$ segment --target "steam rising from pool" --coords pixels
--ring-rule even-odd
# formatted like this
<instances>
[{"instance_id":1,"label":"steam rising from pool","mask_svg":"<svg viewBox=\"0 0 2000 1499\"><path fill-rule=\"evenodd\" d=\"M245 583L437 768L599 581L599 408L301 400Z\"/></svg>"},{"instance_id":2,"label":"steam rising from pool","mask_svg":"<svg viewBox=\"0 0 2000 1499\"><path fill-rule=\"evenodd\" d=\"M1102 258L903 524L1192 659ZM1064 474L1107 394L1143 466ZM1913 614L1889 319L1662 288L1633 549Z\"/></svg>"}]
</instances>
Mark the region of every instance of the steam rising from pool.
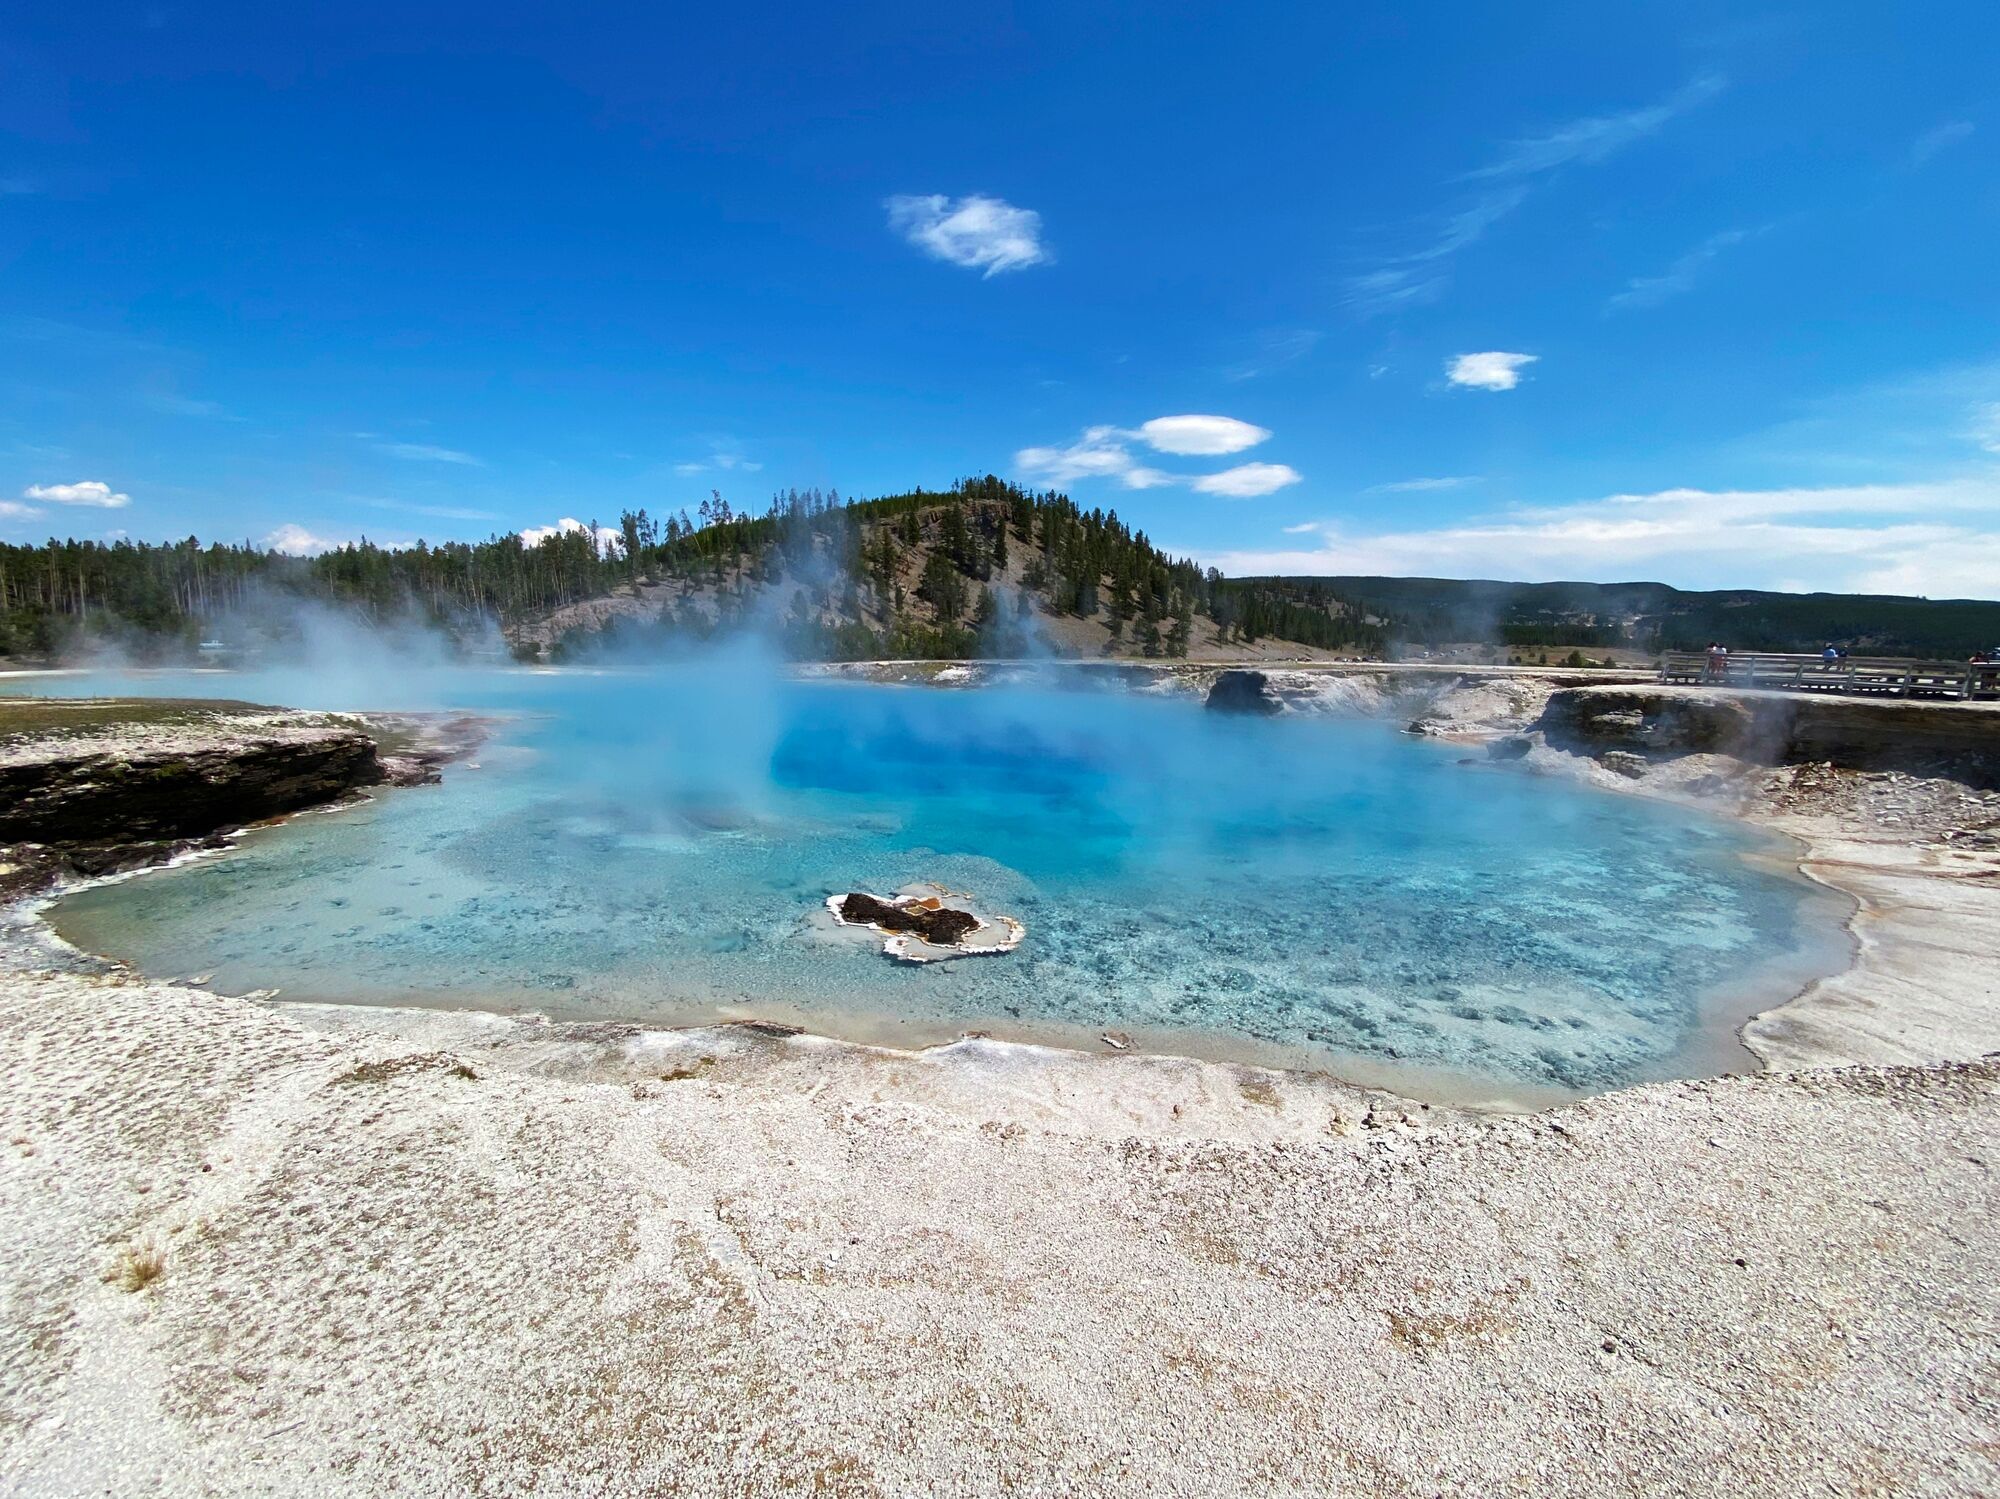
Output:
<instances>
[{"instance_id":1,"label":"steam rising from pool","mask_svg":"<svg viewBox=\"0 0 2000 1499\"><path fill-rule=\"evenodd\" d=\"M1359 718L1218 719L1185 700L1065 688L1048 679L962 692L791 680L747 646L673 669L452 675L405 687L434 706L500 708L514 715L473 767L455 767L444 783L250 837L236 854L69 897L54 918L69 939L164 975L212 971L218 988L281 988L286 998L532 1009L555 1017L682 1023L724 1017L793 1018L826 1030L916 1043L971 1029L1084 1041L1110 1029L1159 1045L1380 1076L1434 1072L1528 1099L1713 1068L1727 1058L1727 1023L1828 965L1829 913L1744 829L1487 765ZM844 890L887 892L936 881L1026 922L1018 951L978 962L909 967L885 959L873 934L838 929L823 903ZM315 702L304 684L231 683L229 695Z\"/></svg>"}]
</instances>

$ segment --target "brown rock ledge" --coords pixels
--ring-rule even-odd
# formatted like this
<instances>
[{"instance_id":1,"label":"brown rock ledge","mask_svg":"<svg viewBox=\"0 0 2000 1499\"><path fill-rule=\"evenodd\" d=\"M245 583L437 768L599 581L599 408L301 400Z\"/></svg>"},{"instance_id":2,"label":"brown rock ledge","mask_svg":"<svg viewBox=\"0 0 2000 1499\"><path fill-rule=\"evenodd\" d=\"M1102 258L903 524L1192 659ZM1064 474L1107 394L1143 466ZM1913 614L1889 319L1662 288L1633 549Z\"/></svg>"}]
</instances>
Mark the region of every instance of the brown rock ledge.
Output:
<instances>
[{"instance_id":1,"label":"brown rock ledge","mask_svg":"<svg viewBox=\"0 0 2000 1499\"><path fill-rule=\"evenodd\" d=\"M429 720L403 714L374 725L360 717L291 711L240 703L141 699L0 699L0 895L21 894L65 873L94 875L150 863L228 830L336 802L372 785L434 782L439 765L477 744L484 725L468 717Z\"/></svg>"}]
</instances>

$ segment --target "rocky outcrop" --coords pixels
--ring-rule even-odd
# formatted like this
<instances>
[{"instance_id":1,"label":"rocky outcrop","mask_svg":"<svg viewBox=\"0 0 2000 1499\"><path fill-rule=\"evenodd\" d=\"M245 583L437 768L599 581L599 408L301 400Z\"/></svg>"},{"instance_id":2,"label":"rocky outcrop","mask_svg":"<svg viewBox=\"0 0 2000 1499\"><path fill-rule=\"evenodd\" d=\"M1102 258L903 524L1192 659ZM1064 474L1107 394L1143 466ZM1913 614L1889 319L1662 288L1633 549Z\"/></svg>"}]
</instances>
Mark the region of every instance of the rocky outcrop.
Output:
<instances>
[{"instance_id":1,"label":"rocky outcrop","mask_svg":"<svg viewBox=\"0 0 2000 1499\"><path fill-rule=\"evenodd\" d=\"M121 756L100 753L0 765L0 841L58 844L191 838L329 802L386 778L373 741L365 734L352 730L327 732L302 741L246 742L207 750Z\"/></svg>"},{"instance_id":2,"label":"rocky outcrop","mask_svg":"<svg viewBox=\"0 0 2000 1499\"><path fill-rule=\"evenodd\" d=\"M1711 752L1732 754L1744 758L1764 758L1750 752L1764 741L1779 747L1784 742L1783 715L1764 710L1761 718L1756 706L1737 695L1713 692L1690 693L1668 688L1636 687L1575 687L1551 693L1538 725L1551 740L1598 750L1671 753Z\"/></svg>"},{"instance_id":3,"label":"rocky outcrop","mask_svg":"<svg viewBox=\"0 0 2000 1499\"><path fill-rule=\"evenodd\" d=\"M1860 770L1893 770L1951 778L1976 786L2000 785L2000 707L1971 703L1791 693L1766 693L1665 686L1566 687L1551 694L1537 726L1552 744L1609 759L1608 752L1653 759L1696 753L1718 753L1756 764L1827 763Z\"/></svg>"},{"instance_id":4,"label":"rocky outcrop","mask_svg":"<svg viewBox=\"0 0 2000 1499\"><path fill-rule=\"evenodd\" d=\"M96 699L11 702L0 706L0 898L31 892L67 875L91 876L152 864L244 825L340 801L367 787L437 781L438 766L471 751L487 727L481 719L409 715L377 721L222 703Z\"/></svg>"},{"instance_id":5,"label":"rocky outcrop","mask_svg":"<svg viewBox=\"0 0 2000 1499\"><path fill-rule=\"evenodd\" d=\"M1212 685L1205 700L1205 706L1209 711L1266 716L1281 712L1281 705L1271 694L1269 680L1263 672L1252 670L1228 670L1221 673Z\"/></svg>"}]
</instances>

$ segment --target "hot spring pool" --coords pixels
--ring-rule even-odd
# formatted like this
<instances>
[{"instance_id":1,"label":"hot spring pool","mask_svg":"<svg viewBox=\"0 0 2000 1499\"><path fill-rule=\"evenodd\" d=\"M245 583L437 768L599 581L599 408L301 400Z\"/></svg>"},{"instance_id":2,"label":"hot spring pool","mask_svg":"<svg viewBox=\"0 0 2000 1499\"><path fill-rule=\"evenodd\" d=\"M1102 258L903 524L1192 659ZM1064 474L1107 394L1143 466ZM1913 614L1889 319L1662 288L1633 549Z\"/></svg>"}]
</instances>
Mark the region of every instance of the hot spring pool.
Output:
<instances>
[{"instance_id":1,"label":"hot spring pool","mask_svg":"<svg viewBox=\"0 0 2000 1499\"><path fill-rule=\"evenodd\" d=\"M498 674L458 679L449 703L515 713L472 764L449 768L444 783L249 835L235 852L65 897L51 914L63 937L159 976L212 973L220 990L280 989L287 999L541 1011L554 1018L684 1023L750 1015L908 1045L981 1029L997 1035L1074 1041L1117 1029L1144 1046L1312 1066L1412 1089L1529 1101L1748 1064L1733 1027L1841 962L1840 904L1789 870L1778 846L1741 826L1482 763L1374 721L1334 718L1222 719L1189 700L1035 685L960 691L791 681L744 665L639 674ZM824 897L851 889L887 893L913 881L937 881L1027 923L1017 952L916 968L826 924Z\"/></svg>"}]
</instances>

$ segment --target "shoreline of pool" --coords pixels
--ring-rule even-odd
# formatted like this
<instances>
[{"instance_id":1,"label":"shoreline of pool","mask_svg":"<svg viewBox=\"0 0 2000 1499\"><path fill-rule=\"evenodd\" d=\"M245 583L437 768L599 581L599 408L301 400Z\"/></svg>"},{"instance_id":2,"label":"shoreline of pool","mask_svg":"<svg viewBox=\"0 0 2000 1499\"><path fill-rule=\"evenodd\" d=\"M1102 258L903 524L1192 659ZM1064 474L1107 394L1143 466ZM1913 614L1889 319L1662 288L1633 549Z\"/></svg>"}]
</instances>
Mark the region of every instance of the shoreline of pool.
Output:
<instances>
[{"instance_id":1,"label":"shoreline of pool","mask_svg":"<svg viewBox=\"0 0 2000 1499\"><path fill-rule=\"evenodd\" d=\"M1683 1042L1646 1075L1585 1087L1499 1076L1444 1065L1259 1039L1239 1032L1116 1024L1115 1028L1003 1017L921 1018L848 1006L837 1010L758 999L711 1003L693 1000L646 1014L614 1014L584 1019L542 1009L528 997L493 994L472 1003L252 989L247 996L280 1010L310 1012L318 1029L331 1025L325 1017L342 1006L407 1017L412 1031L434 1031L436 1015L474 1014L513 1024L543 1044L570 1033L597 1034L616 1026L635 1036L693 1033L745 1023L794 1028L831 1043L918 1055L971 1039L1106 1059L1166 1058L1311 1077L1347 1088L1390 1094L1416 1104L1526 1115L1645 1083L1720 1076L1763 1064L1747 1041L1747 1026L1803 997L1817 984L1786 976L1791 968L1825 968L1819 958L1807 959L1804 938L1799 949L1769 958L1749 981L1705 993ZM124 882L195 860L226 856L245 840L304 816L338 816L398 787L382 786L345 801L316 806L232 832L212 847L179 851L166 861L68 885L34 896L27 909L48 940L86 966L101 964L146 978L120 958L68 942L51 917L63 899L91 886ZM1624 793L1646 790L1623 778L1604 778L1596 789ZM1727 818L1716 806L1682 801L1684 815ZM1848 941L1839 960L1851 967L1858 950ZM388 715L386 723L406 731L409 715ZM1845 935L1854 916L1851 906L1837 925ZM1800 840L1787 836L1802 861L1806 851Z\"/></svg>"}]
</instances>

